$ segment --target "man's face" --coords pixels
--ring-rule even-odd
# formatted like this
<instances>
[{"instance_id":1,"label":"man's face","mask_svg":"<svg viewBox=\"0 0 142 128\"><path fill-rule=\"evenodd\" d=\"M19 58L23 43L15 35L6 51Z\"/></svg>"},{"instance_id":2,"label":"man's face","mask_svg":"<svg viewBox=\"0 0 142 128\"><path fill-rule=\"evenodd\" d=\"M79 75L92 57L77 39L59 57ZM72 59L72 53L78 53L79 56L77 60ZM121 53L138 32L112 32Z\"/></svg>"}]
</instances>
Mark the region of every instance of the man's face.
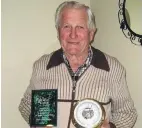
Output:
<instances>
[{"instance_id":1,"label":"man's face","mask_svg":"<svg viewBox=\"0 0 142 128\"><path fill-rule=\"evenodd\" d=\"M85 53L88 53L88 49L90 42L91 41L92 41L94 35L94 31L90 31L88 28L87 22L88 20L87 11L86 13L85 9L76 9L64 8L61 14L61 18L59 27L58 32L59 30L59 38L61 45L61 46L66 54L70 55L74 55L79 56Z\"/></svg>"}]
</instances>

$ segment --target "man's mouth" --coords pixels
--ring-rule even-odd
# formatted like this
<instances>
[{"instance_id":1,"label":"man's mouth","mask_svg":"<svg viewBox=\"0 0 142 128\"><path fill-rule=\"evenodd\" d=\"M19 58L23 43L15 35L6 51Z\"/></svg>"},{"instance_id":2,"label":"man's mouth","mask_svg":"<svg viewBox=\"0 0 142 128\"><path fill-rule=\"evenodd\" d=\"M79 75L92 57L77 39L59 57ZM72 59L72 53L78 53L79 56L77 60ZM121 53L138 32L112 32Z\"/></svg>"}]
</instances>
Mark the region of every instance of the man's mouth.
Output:
<instances>
[{"instance_id":1,"label":"man's mouth","mask_svg":"<svg viewBox=\"0 0 142 128\"><path fill-rule=\"evenodd\" d=\"M70 44L74 44L75 45L79 44L79 42L67 42Z\"/></svg>"}]
</instances>

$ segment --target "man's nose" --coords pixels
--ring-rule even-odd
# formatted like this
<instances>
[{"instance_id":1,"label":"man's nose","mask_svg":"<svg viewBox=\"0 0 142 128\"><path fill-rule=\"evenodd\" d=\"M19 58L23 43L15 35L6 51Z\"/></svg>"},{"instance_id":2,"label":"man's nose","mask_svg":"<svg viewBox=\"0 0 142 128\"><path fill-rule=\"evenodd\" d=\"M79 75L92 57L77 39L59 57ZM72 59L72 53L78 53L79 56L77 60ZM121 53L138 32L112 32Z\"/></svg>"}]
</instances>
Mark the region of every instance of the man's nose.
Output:
<instances>
[{"instance_id":1,"label":"man's nose","mask_svg":"<svg viewBox=\"0 0 142 128\"><path fill-rule=\"evenodd\" d=\"M72 28L70 34L71 39L72 38L76 38L77 37L77 33L76 28Z\"/></svg>"}]
</instances>

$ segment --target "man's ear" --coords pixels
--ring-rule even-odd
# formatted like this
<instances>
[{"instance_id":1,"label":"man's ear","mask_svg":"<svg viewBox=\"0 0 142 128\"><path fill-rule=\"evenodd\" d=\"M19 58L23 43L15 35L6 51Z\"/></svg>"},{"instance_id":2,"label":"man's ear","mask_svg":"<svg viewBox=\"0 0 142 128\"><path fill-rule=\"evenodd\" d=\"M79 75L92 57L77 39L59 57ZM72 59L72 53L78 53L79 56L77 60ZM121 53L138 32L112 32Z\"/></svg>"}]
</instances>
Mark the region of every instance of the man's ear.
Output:
<instances>
[{"instance_id":1,"label":"man's ear","mask_svg":"<svg viewBox=\"0 0 142 128\"><path fill-rule=\"evenodd\" d=\"M97 31L97 28L96 28L92 30L90 30L90 42L93 42L95 35Z\"/></svg>"},{"instance_id":2,"label":"man's ear","mask_svg":"<svg viewBox=\"0 0 142 128\"><path fill-rule=\"evenodd\" d=\"M57 37L59 41L59 28L55 25L56 30L57 34Z\"/></svg>"},{"instance_id":3,"label":"man's ear","mask_svg":"<svg viewBox=\"0 0 142 128\"><path fill-rule=\"evenodd\" d=\"M59 41L59 30L57 28L57 37Z\"/></svg>"}]
</instances>

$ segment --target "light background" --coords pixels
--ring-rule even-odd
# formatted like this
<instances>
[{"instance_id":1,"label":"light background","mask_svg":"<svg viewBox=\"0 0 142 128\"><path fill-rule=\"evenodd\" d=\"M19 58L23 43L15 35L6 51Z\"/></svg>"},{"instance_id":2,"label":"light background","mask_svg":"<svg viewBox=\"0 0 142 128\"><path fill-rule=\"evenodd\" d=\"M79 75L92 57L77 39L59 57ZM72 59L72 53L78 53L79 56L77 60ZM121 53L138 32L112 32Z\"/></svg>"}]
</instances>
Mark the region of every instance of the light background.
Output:
<instances>
[{"instance_id":1,"label":"light background","mask_svg":"<svg viewBox=\"0 0 142 128\"><path fill-rule=\"evenodd\" d=\"M55 27L54 22L54 14L57 7L64 0L53 0L49 2L49 0L2 0L2 64L2 128L28 128L28 126L22 118L18 110L18 106L25 90L27 88L32 71L32 63L45 53L49 53L56 49L60 46L58 41ZM107 1L101 0L77 0L90 6L95 13L96 17L96 22L98 30L96 35L95 40L93 45L98 48L107 53L118 58L122 64L126 67L128 84L130 91L139 115L135 128L139 128L142 126L142 122L139 121L142 119L142 107L141 98L142 82L141 78L142 74L142 56L142 47L139 47L132 44L129 39L125 38L120 28L118 20L118 0L111 0Z\"/></svg>"},{"instance_id":2,"label":"light background","mask_svg":"<svg viewBox=\"0 0 142 128\"><path fill-rule=\"evenodd\" d=\"M142 27L140 27L142 23L142 13L141 15L142 9L142 0L126 0L126 9L127 9L130 16L130 22L131 20L130 25L131 31L132 29L135 33L140 34L142 35Z\"/></svg>"}]
</instances>

